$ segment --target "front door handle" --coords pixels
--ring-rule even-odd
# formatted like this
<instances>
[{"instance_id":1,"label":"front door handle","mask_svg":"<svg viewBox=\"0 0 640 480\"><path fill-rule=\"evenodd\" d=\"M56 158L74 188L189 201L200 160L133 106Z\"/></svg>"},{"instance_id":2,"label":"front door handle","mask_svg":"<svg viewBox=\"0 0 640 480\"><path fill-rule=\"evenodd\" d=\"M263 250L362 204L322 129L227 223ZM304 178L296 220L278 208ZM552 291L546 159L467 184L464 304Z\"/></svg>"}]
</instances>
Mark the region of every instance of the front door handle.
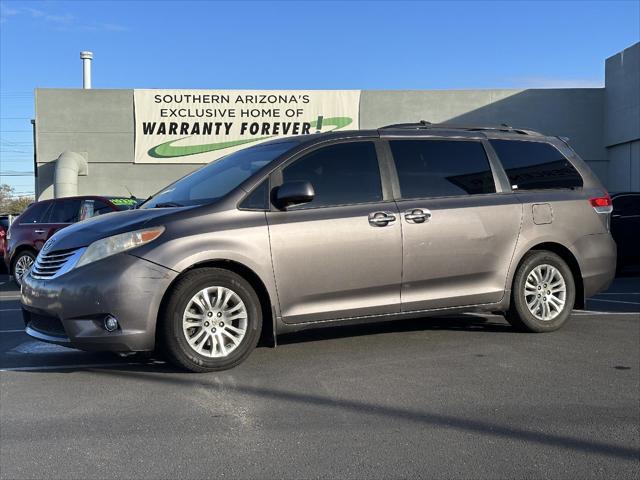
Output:
<instances>
[{"instance_id":1,"label":"front door handle","mask_svg":"<svg viewBox=\"0 0 640 480\"><path fill-rule=\"evenodd\" d=\"M38 234L42 234L45 233L45 230L37 229L33 231L35 232L34 233Z\"/></svg>"},{"instance_id":2,"label":"front door handle","mask_svg":"<svg viewBox=\"0 0 640 480\"><path fill-rule=\"evenodd\" d=\"M376 226L383 227L395 222L396 216L389 212L379 211L381 212L376 212L369 214L368 218L369 222L372 226Z\"/></svg>"},{"instance_id":3,"label":"front door handle","mask_svg":"<svg viewBox=\"0 0 640 480\"><path fill-rule=\"evenodd\" d=\"M410 223L423 223L427 221L431 218L432 214L428 209L424 208L417 208L406 211L404 215L407 222Z\"/></svg>"}]
</instances>

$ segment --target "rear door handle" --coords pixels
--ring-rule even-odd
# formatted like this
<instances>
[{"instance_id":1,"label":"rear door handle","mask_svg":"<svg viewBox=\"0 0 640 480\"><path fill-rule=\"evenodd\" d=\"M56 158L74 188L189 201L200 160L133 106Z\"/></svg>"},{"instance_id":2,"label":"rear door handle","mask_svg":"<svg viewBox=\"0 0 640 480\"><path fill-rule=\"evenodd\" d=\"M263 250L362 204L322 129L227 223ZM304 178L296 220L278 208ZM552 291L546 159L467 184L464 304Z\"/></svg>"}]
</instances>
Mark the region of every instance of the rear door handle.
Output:
<instances>
[{"instance_id":1,"label":"rear door handle","mask_svg":"<svg viewBox=\"0 0 640 480\"><path fill-rule=\"evenodd\" d=\"M416 208L414 209L408 210L404 213L405 219L408 223L423 223L427 221L431 218L432 214L428 209L424 208Z\"/></svg>"},{"instance_id":2,"label":"rear door handle","mask_svg":"<svg viewBox=\"0 0 640 480\"><path fill-rule=\"evenodd\" d=\"M396 216L389 212L379 211L381 212L376 212L369 214L368 218L369 222L372 226L376 226L383 227L395 222Z\"/></svg>"},{"instance_id":3,"label":"rear door handle","mask_svg":"<svg viewBox=\"0 0 640 480\"><path fill-rule=\"evenodd\" d=\"M38 234L42 234L45 233L45 230L37 229L33 231L35 232L34 233Z\"/></svg>"}]
</instances>

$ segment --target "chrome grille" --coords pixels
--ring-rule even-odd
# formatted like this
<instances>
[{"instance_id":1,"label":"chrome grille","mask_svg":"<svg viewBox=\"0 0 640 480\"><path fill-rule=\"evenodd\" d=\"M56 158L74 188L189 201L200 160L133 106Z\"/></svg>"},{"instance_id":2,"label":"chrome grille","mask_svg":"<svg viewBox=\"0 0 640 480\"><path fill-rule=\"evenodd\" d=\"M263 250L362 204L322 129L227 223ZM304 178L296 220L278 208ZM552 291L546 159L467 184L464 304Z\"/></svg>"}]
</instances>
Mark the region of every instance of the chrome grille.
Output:
<instances>
[{"instance_id":1,"label":"chrome grille","mask_svg":"<svg viewBox=\"0 0 640 480\"><path fill-rule=\"evenodd\" d=\"M78 258L81 249L67 249L65 250L59 250L44 254L41 252L36 259L31 271L31 275L33 278L44 279L52 278L70 269Z\"/></svg>"}]
</instances>

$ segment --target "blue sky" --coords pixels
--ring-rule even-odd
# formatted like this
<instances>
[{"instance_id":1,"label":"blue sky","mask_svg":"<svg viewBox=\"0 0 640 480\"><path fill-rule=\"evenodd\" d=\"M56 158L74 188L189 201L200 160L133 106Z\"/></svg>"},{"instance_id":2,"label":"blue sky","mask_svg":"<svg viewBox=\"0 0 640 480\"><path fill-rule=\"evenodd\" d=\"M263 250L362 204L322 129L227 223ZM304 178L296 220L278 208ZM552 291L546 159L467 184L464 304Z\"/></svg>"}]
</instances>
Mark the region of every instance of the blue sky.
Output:
<instances>
[{"instance_id":1,"label":"blue sky","mask_svg":"<svg viewBox=\"0 0 640 480\"><path fill-rule=\"evenodd\" d=\"M29 176L6 176L10 173L32 171L32 145L29 119L33 117L33 89L37 87L81 88L80 50L94 51L93 88L225 88L430 89L594 87L604 84L604 59L640 40L640 1L498 2L313 2L101 1L0 1L0 165L0 182L13 184L19 192L33 192L33 179Z\"/></svg>"}]
</instances>

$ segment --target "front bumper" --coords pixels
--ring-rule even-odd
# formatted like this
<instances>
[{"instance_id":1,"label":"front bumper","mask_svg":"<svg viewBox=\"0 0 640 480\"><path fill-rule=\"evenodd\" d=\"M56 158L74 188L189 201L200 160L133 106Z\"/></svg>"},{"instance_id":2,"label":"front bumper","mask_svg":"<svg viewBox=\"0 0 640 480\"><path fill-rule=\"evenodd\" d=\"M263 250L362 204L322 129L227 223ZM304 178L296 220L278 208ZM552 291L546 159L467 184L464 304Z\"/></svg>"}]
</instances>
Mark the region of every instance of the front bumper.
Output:
<instances>
[{"instance_id":1,"label":"front bumper","mask_svg":"<svg viewBox=\"0 0 640 480\"><path fill-rule=\"evenodd\" d=\"M40 340L84 350L125 352L154 350L156 322L162 297L178 273L132 255L121 253L84 266L52 279L35 279L29 274L22 278L21 300L26 331L29 335ZM103 325L104 319L109 314L118 320L119 328L112 332L106 331Z\"/></svg>"}]
</instances>

